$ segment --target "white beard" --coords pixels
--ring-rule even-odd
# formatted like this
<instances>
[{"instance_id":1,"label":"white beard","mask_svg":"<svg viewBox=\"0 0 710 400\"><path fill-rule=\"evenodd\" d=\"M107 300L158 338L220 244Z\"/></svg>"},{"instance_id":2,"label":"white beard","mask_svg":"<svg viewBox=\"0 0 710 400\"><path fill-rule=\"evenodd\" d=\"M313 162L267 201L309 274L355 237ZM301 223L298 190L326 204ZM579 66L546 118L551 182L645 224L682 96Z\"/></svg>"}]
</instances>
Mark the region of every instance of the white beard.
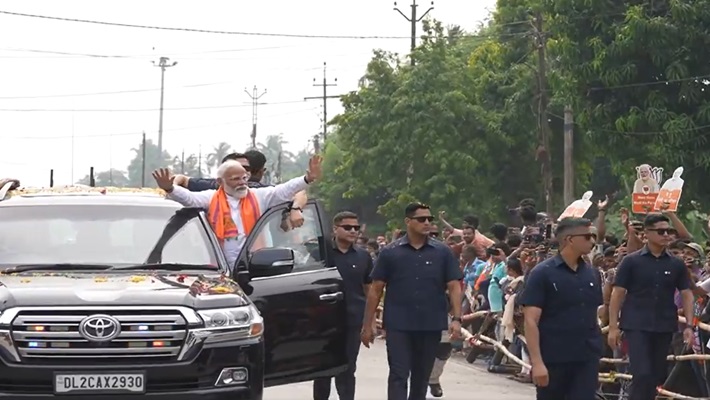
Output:
<instances>
[{"instance_id":1,"label":"white beard","mask_svg":"<svg viewBox=\"0 0 710 400\"><path fill-rule=\"evenodd\" d=\"M248 193L248 187L232 188L225 185L224 190L225 188L225 192L228 196L233 197L237 199L242 199L246 197Z\"/></svg>"}]
</instances>

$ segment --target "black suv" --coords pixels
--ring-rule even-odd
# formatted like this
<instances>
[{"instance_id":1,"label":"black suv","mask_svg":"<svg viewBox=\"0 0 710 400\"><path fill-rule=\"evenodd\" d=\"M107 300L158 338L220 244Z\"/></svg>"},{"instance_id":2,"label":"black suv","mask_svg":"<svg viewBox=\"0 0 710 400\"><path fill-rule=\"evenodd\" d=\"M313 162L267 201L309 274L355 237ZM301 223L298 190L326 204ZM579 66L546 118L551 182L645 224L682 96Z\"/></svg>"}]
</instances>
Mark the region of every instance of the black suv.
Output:
<instances>
[{"instance_id":1,"label":"black suv","mask_svg":"<svg viewBox=\"0 0 710 400\"><path fill-rule=\"evenodd\" d=\"M266 210L249 236L235 266L228 265L202 210L186 208L146 190L102 190L89 188L42 191L17 191L6 197L7 187L0 195L0 275L0 398L35 400L52 398L79 399L133 399L144 396L153 399L262 400L264 387L287 384L336 374L346 368L344 335L346 326L342 278L329 260L327 224L319 204L312 200L304 210L305 226L289 231L283 230L282 217L287 204Z\"/></svg>"}]
</instances>

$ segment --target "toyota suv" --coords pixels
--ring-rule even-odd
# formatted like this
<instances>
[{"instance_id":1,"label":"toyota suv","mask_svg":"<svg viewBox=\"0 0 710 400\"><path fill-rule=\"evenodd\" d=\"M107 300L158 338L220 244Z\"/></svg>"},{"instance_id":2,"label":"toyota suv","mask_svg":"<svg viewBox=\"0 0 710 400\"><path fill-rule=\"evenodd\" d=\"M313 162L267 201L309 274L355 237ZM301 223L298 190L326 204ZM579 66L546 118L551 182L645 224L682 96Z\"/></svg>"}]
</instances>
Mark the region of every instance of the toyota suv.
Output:
<instances>
[{"instance_id":1,"label":"toyota suv","mask_svg":"<svg viewBox=\"0 0 710 400\"><path fill-rule=\"evenodd\" d=\"M346 327L342 279L329 259L327 223L319 203L311 200L304 209L305 225L291 231L282 222L286 204L265 211L251 232L235 265L228 265L202 210L183 207L151 190L112 190L89 188L9 191L7 186L0 193L0 315L0 398L35 400L53 398L78 399L133 399L143 396L153 399L262 400L264 387L294 383L337 374L346 368L345 331Z\"/></svg>"}]
</instances>

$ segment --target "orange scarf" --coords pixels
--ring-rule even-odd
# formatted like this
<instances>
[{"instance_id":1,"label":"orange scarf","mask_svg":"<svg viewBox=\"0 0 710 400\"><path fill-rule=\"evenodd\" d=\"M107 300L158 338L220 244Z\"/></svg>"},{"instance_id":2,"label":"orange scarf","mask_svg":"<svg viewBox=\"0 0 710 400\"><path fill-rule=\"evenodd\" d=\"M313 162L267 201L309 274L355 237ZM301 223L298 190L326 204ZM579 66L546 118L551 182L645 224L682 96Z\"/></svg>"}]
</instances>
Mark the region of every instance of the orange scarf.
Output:
<instances>
[{"instance_id":1,"label":"orange scarf","mask_svg":"<svg viewBox=\"0 0 710 400\"><path fill-rule=\"evenodd\" d=\"M235 223L232 218L232 212L227 199L227 194L221 186L214 195L210 203L208 211L208 220L220 243L222 243L227 239L236 238L239 232ZM251 232L260 216L260 209L255 195L250 189L247 195L240 203L240 213L241 219L244 229L244 234L247 235Z\"/></svg>"}]
</instances>

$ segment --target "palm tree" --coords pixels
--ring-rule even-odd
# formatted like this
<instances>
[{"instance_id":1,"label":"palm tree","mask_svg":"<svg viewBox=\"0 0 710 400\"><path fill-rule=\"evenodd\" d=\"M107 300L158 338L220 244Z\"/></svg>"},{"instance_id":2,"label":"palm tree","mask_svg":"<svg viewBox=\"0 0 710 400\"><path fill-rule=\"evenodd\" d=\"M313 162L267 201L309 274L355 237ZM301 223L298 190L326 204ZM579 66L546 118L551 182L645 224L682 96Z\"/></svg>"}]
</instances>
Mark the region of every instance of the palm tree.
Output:
<instances>
[{"instance_id":1,"label":"palm tree","mask_svg":"<svg viewBox=\"0 0 710 400\"><path fill-rule=\"evenodd\" d=\"M214 147L212 152L207 155L205 163L209 173L211 173L211 169L220 165L223 158L232 152L231 147L228 143L224 142L220 142L217 146Z\"/></svg>"}]
</instances>

